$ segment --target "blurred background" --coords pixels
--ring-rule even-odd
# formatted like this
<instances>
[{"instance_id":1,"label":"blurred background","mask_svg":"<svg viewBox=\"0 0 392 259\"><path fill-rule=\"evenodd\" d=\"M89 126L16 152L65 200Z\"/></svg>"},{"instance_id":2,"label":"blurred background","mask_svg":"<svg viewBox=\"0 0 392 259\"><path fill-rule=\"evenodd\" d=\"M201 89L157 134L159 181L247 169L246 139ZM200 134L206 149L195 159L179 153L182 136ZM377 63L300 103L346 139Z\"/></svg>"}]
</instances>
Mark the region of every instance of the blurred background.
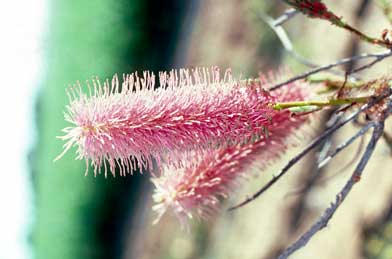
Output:
<instances>
[{"instance_id":1,"label":"blurred background","mask_svg":"<svg viewBox=\"0 0 392 259\"><path fill-rule=\"evenodd\" d=\"M0 258L70 259L75 258L202 259L227 259L231 258L260 259L272 258L296 239L327 207L351 173L353 166L351 162L360 144L355 144L337 157L331 165L321 170L316 169L315 153L310 155L287 176L256 201L234 212L223 212L207 222L192 220L189 232L182 230L175 216L169 213L156 225L151 225L155 216L151 209L151 184L148 179L148 173L124 177L84 176L84 162L74 160L74 151L69 152L57 163L51 162L62 150L62 142L55 138L66 125L62 115L67 102L65 88L79 80L83 82L96 75L103 79L115 74L146 70L159 71L173 68L218 65L223 69L231 67L235 75L257 77L259 72L267 73L284 65L296 72L305 71L305 67L287 55L275 34L257 15L261 12L277 17L288 7L279 1L265 0L174 0L162 1L140 0L95 0L91 1L61 0L17 0L4 3L0 15L0 26L3 36L0 51L3 84L1 105L2 180L0 184ZM381 140L375 154L368 166L364 176L326 228L316 235L306 247L294 254L291 258L392 258L392 176L391 149ZM358 43L355 38L323 21L310 20L298 14L284 26L299 53L318 64L325 64L356 53L378 51L377 48ZM378 3L389 1L348 0L344 1L330 0L325 2L338 14L343 15L350 23L372 35L379 35L383 29L391 27ZM244 185L224 207L229 207L255 191L281 167L282 163L277 163ZM369 79L390 73L390 62L384 61L362 74ZM332 145L337 144L354 132L355 126L348 126L333 138ZM314 135L325 127L329 114L324 114L311 127ZM286 154L281 161L286 160L307 143L305 139L302 145Z\"/></svg>"}]
</instances>

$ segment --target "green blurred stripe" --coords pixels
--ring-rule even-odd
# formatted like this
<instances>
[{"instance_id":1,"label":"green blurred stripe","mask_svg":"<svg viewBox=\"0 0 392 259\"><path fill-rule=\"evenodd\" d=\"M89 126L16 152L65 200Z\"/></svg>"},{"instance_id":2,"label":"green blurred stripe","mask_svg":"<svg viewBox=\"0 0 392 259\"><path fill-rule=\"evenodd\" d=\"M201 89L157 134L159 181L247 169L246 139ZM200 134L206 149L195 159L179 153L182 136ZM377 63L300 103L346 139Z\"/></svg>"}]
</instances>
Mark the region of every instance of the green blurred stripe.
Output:
<instances>
[{"instance_id":1,"label":"green blurred stripe","mask_svg":"<svg viewBox=\"0 0 392 259\"><path fill-rule=\"evenodd\" d=\"M50 21L48 34L45 44L47 49L45 77L37 105L37 117L38 137L37 144L32 157L32 169L35 191L35 222L31 236L35 258L59 259L64 258L116 258L122 255L123 236L128 232L124 227L133 206L137 200L141 184L147 177L138 175L104 179L103 174L94 179L92 172L84 178L85 162L74 161L74 149L56 163L51 162L61 151L62 142L55 138L67 124L63 121L63 113L66 102L65 86L78 80L84 81L95 75L103 79L112 76L115 72L120 74L142 68L163 69L170 65L177 39L180 25L186 10L187 1L149 1L137 0L129 1L121 0L117 1L101 0L90 1L62 0L52 0L50 4Z\"/></svg>"}]
</instances>

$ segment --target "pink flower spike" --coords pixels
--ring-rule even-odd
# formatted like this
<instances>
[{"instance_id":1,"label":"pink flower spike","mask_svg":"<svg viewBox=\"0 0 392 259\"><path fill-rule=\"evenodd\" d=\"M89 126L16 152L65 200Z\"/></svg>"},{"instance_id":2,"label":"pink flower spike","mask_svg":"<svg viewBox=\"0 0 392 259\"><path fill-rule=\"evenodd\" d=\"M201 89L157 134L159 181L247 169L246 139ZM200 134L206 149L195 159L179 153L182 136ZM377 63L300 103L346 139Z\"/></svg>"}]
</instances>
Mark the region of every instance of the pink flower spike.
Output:
<instances>
[{"instance_id":1,"label":"pink flower spike","mask_svg":"<svg viewBox=\"0 0 392 259\"><path fill-rule=\"evenodd\" d=\"M183 163L180 154L193 150L196 154L207 148L225 146L229 143L239 143L244 140L263 135L265 130L271 123L270 119L276 112L270 106L275 98L263 90L260 85L243 83L232 79L230 71L227 71L222 79L218 68L204 69L183 70L159 73L160 87L154 90L155 76L147 71L141 78L134 74L124 76L121 87L116 75L109 84L108 79L102 84L95 78L92 86L88 85L88 93L84 93L81 86L70 87L68 92L70 103L66 108L65 119L73 125L64 129L65 135L59 138L66 141L63 153L73 146L77 146L77 159L85 159L87 163L91 161L95 176L103 165L107 176L107 165L114 176L116 164L120 169L120 176L137 168L151 168L153 158L160 164L163 157L177 167Z\"/></svg>"},{"instance_id":2,"label":"pink flower spike","mask_svg":"<svg viewBox=\"0 0 392 259\"><path fill-rule=\"evenodd\" d=\"M260 136L257 140L244 144L239 144L227 147L223 147L217 150L209 150L202 155L196 156L196 160L189 157L188 164L183 168L174 168L170 166L166 166L160 176L151 179L156 188L153 197L156 204L153 208L158 214L155 224L159 220L166 211L170 209L179 217L180 221L184 223L187 218L191 218L195 215L202 218L207 218L216 213L219 209L221 199L226 199L233 191L237 189L242 179L248 177L247 170L253 166L260 170L264 169L283 154L289 144L295 145L298 141L295 131L305 123L306 117L293 117L289 111L280 111L273 114L271 118L271 124L268 128L268 134ZM288 101L303 100L306 94L301 84L293 83L278 90L272 93L281 101Z\"/></svg>"}]
</instances>

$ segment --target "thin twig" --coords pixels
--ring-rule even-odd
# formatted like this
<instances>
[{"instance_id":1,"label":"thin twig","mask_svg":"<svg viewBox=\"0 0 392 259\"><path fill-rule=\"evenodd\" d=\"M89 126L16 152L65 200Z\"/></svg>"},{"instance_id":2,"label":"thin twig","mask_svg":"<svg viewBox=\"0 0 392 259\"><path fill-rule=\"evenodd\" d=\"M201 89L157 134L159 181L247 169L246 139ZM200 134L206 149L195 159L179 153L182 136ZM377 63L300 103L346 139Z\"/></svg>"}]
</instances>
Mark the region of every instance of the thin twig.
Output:
<instances>
[{"instance_id":1,"label":"thin twig","mask_svg":"<svg viewBox=\"0 0 392 259\"><path fill-rule=\"evenodd\" d=\"M357 133L347 140L338 146L333 152L328 155L319 163L318 162L318 167L319 169L323 167L333 158L343 150L350 145L358 138L364 135L370 128L374 126L372 123L368 123L368 124L361 128Z\"/></svg>"},{"instance_id":2,"label":"thin twig","mask_svg":"<svg viewBox=\"0 0 392 259\"><path fill-rule=\"evenodd\" d=\"M273 178L258 191L250 197L245 200L237 205L230 208L229 211L234 210L241 207L254 200L268 189L283 176L288 172L288 170L298 162L307 154L321 143L329 136L335 132L338 129L356 117L359 113L358 111L350 116L345 120L325 131L319 136L315 139L306 147L298 154L291 159L289 161Z\"/></svg>"},{"instance_id":3,"label":"thin twig","mask_svg":"<svg viewBox=\"0 0 392 259\"><path fill-rule=\"evenodd\" d=\"M317 184L322 184L329 181L331 179L345 172L347 168L357 161L360 156L361 152L362 154L363 148L365 143L364 142L365 139L363 135L360 140L360 142L356 152L352 156L352 157L343 167L338 169L334 174L326 176L326 177L321 179L317 181Z\"/></svg>"},{"instance_id":4,"label":"thin twig","mask_svg":"<svg viewBox=\"0 0 392 259\"><path fill-rule=\"evenodd\" d=\"M332 145L332 138L331 136L325 140L324 143L320 149L318 154L316 163L318 164L327 157L327 156ZM329 114L329 118L325 124L325 129L327 129L331 127L336 124L343 119L344 115L343 113L337 113L336 110L335 111Z\"/></svg>"},{"instance_id":5,"label":"thin twig","mask_svg":"<svg viewBox=\"0 0 392 259\"><path fill-rule=\"evenodd\" d=\"M286 259L292 254L299 249L305 246L309 241L315 234L326 226L336 211L345 199L355 184L360 181L362 174L372 155L379 140L382 136L384 132L385 125L385 121L392 112L392 100L390 97L388 103L386 110L384 110L383 115L380 121L369 122L368 125L370 124L373 128L373 132L370 141L369 141L365 151L362 156L353 173L339 193L337 194L335 202L331 204L329 208L327 208L317 222L316 222L293 244L282 252L278 258L279 259Z\"/></svg>"},{"instance_id":6,"label":"thin twig","mask_svg":"<svg viewBox=\"0 0 392 259\"><path fill-rule=\"evenodd\" d=\"M354 69L348 73L351 74L356 73L369 68L372 67L372 66L386 58L385 56L376 56L374 61L373 59L373 61L369 63ZM389 51L392 52L392 50ZM392 54L391 52L390 54Z\"/></svg>"},{"instance_id":7,"label":"thin twig","mask_svg":"<svg viewBox=\"0 0 392 259\"><path fill-rule=\"evenodd\" d=\"M362 41L375 45L381 46L390 49L392 48L392 44L390 41L383 39L375 38L368 35L355 28L346 22L339 16L332 12L326 7L324 3L317 1L321 6L316 7L312 1L306 0L301 1L291 0L282 0L299 11L311 18L326 20L330 22L336 26L346 30L358 36Z\"/></svg>"},{"instance_id":8,"label":"thin twig","mask_svg":"<svg viewBox=\"0 0 392 259\"><path fill-rule=\"evenodd\" d=\"M308 242L313 236L315 234L326 226L338 208L343 202L354 185L356 183L360 180L363 171L368 162L372 155L378 141L382 135L384 128L384 121L380 121L373 124L374 130L371 138L362 157L353 173L341 191L337 194L335 202L327 209L316 223L292 245L285 250L283 252L277 259L285 259L287 258L296 251L307 244Z\"/></svg>"},{"instance_id":9,"label":"thin twig","mask_svg":"<svg viewBox=\"0 0 392 259\"><path fill-rule=\"evenodd\" d=\"M275 27L281 26L282 25L287 21L292 18L297 14L300 12L294 8L286 10L280 17L279 17L274 20L273 25Z\"/></svg>"},{"instance_id":10,"label":"thin twig","mask_svg":"<svg viewBox=\"0 0 392 259\"><path fill-rule=\"evenodd\" d=\"M288 170L298 162L308 153L314 148L324 141L328 137L340 128L346 124L350 121L354 119L362 112L367 110L372 107L380 101L392 94L392 89L388 88L384 93L378 96L373 99L368 103L364 105L357 111L350 115L345 119L334 125L330 128L325 131L319 136L315 139L306 147L298 154L288 161L288 163L266 184L258 191L237 205L230 208L229 207L229 211L234 210L243 206L254 200L267 190L276 182L283 176L288 172Z\"/></svg>"},{"instance_id":11,"label":"thin twig","mask_svg":"<svg viewBox=\"0 0 392 259\"><path fill-rule=\"evenodd\" d=\"M343 150L350 145L359 137L363 136L370 128L374 126L372 123L368 123L367 125L362 128L353 136L337 147L333 152L328 155L325 155L322 161L318 162L317 165L317 169L321 169L323 167L338 154ZM307 188L302 188L298 190L296 190L286 194L285 197L291 196L292 195L296 195L302 193ZM322 181L317 181L318 185L321 182L328 180L331 177L328 177L321 180ZM340 170L335 174L331 176L334 177L342 172L344 172L344 168L343 170ZM311 182L316 182L316 177L319 175L315 175L315 179ZM357 155L356 159L359 156Z\"/></svg>"},{"instance_id":12,"label":"thin twig","mask_svg":"<svg viewBox=\"0 0 392 259\"><path fill-rule=\"evenodd\" d=\"M384 131L383 135L382 137L389 148L390 150L391 155L392 153L392 136L388 134L388 133ZM357 120L353 120L355 126L356 125L362 127L366 124L365 122L361 122Z\"/></svg>"},{"instance_id":13,"label":"thin twig","mask_svg":"<svg viewBox=\"0 0 392 259\"><path fill-rule=\"evenodd\" d=\"M280 23L277 23L273 18L266 14L259 11L256 15L271 28L279 39L283 46L286 51L295 59L299 62L311 68L315 68L319 66L320 65L315 64L308 60L304 57L296 52L290 39L285 30L280 25L276 25Z\"/></svg>"},{"instance_id":14,"label":"thin twig","mask_svg":"<svg viewBox=\"0 0 392 259\"><path fill-rule=\"evenodd\" d=\"M291 78L281 83L279 83L269 88L270 91L275 90L285 85L307 77L316 73L330 69L334 67L346 64L352 62L364 59L375 58L377 62L376 63L392 55L392 51L388 50L380 53L367 53L342 59L336 62L326 65L315 68L304 73ZM362 70L369 67L370 66L366 66L362 68L360 69ZM359 72L357 71L352 71L355 72Z\"/></svg>"}]
</instances>

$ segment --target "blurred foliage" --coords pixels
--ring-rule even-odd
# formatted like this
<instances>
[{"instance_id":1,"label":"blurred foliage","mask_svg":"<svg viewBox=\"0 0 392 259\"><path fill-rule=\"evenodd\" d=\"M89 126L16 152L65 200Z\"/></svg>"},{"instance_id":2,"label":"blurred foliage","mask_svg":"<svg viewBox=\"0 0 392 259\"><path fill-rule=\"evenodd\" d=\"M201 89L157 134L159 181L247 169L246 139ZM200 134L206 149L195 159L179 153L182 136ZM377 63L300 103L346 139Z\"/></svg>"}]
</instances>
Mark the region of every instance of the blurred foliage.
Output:
<instances>
[{"instance_id":1,"label":"blurred foliage","mask_svg":"<svg viewBox=\"0 0 392 259\"><path fill-rule=\"evenodd\" d=\"M93 1L53 0L50 4L49 30L47 34L46 72L37 106L38 141L32 156L33 179L35 190L35 224L33 228L32 239L35 258L117 258L121 257L132 211L140 197L139 193L143 183L147 177L143 177L136 171L133 176L113 178L110 174L106 180L102 174L95 178L92 173L84 178L85 162L74 161L75 154L73 149L59 161L55 163L51 162L61 151L61 141L56 140L55 136L61 135L61 129L67 126L62 113L67 102L65 91L66 86L78 80L84 81L96 75L103 79L110 77L115 73L120 74L148 68L150 70L164 69L171 66L178 35L189 1L165 1L161 3L140 0L124 1L97 0Z\"/></svg>"},{"instance_id":2,"label":"blurred foliage","mask_svg":"<svg viewBox=\"0 0 392 259\"><path fill-rule=\"evenodd\" d=\"M365 238L364 252L365 258L370 259L388 259L392 258L392 210L386 219L370 229L366 230L364 234Z\"/></svg>"},{"instance_id":3,"label":"blurred foliage","mask_svg":"<svg viewBox=\"0 0 392 259\"><path fill-rule=\"evenodd\" d=\"M264 58L264 59L268 60L268 66L264 69L270 69L279 67L282 63L285 53L282 49L282 44L279 39L274 32L260 17L261 13L267 14L273 16L278 16L283 11L285 6L282 3L273 1L250 1L251 9L255 20L258 25L257 27L258 35L262 35L259 39L259 45L257 55ZM280 46L274 48L270 46ZM265 51L267 47L270 51Z\"/></svg>"},{"instance_id":4,"label":"blurred foliage","mask_svg":"<svg viewBox=\"0 0 392 259\"><path fill-rule=\"evenodd\" d=\"M376 1L383 10L385 15L390 22L392 23L392 2L389 0L378 0Z\"/></svg>"}]
</instances>

